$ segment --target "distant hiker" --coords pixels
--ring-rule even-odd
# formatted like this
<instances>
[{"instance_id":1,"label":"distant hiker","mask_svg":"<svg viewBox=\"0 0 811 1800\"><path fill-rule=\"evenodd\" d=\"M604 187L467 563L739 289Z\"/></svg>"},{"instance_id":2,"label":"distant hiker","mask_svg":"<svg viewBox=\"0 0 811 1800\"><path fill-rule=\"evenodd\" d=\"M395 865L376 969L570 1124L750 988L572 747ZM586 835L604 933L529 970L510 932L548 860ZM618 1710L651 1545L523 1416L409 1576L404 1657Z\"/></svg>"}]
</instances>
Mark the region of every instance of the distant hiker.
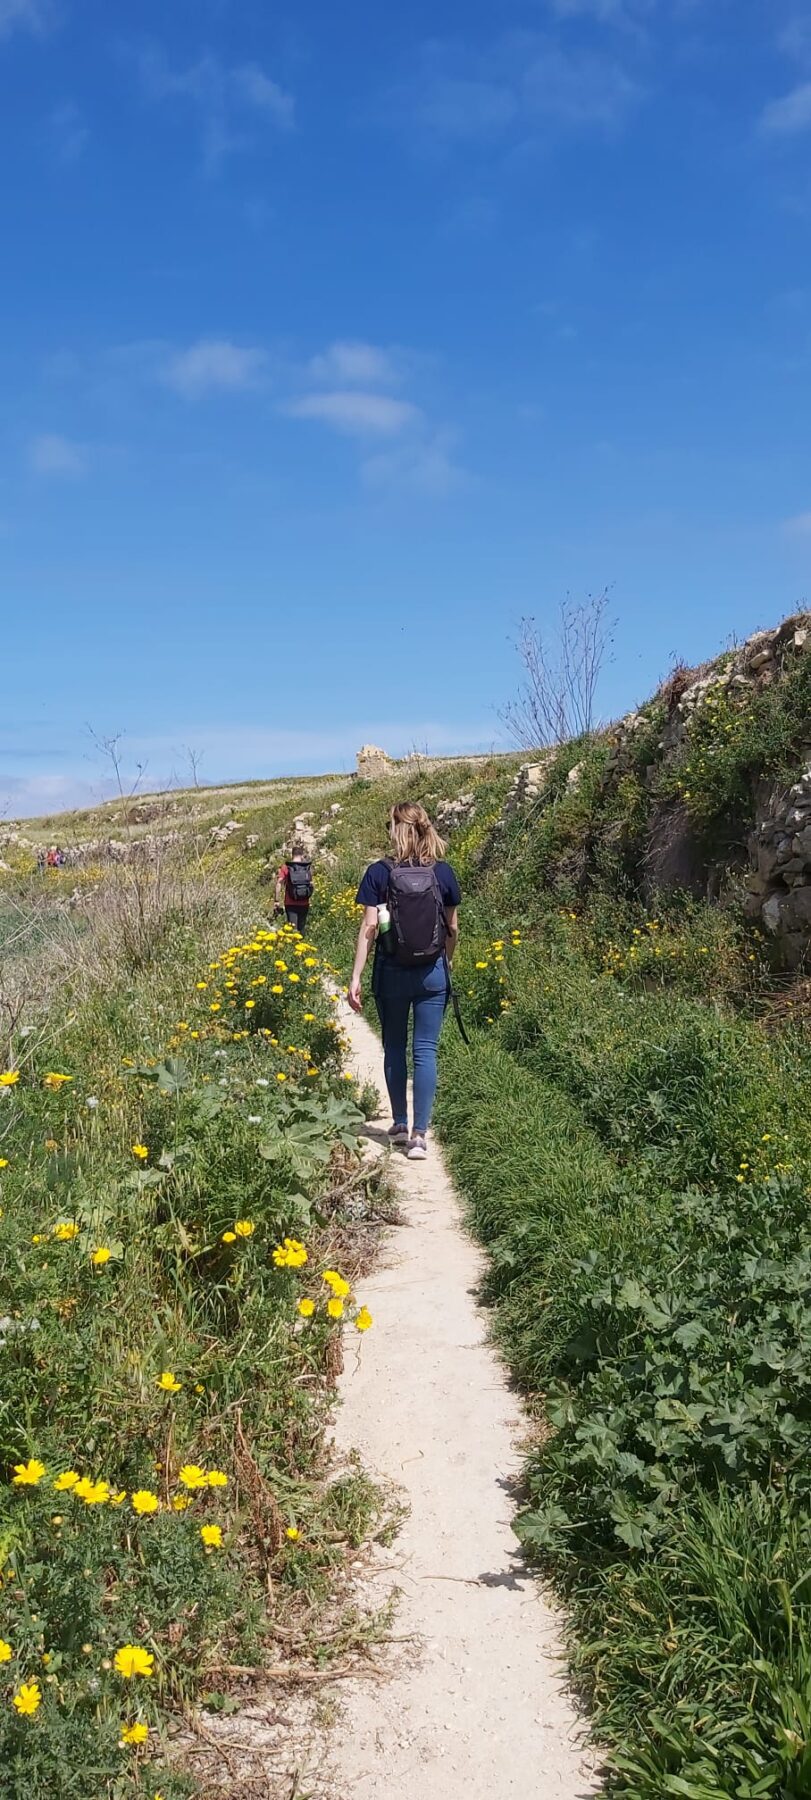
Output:
<instances>
[{"instance_id":1,"label":"distant hiker","mask_svg":"<svg viewBox=\"0 0 811 1800\"><path fill-rule=\"evenodd\" d=\"M450 968L458 937L459 884L453 868L444 860L444 846L422 805L407 802L394 805L388 822L393 854L368 866L355 898L365 909L359 932L348 998L353 1011L361 1011L361 978L372 944L376 939L372 986L383 1033L385 1077L393 1114L389 1136L394 1143L406 1145L408 1158L423 1161L437 1082L437 1045L451 990ZM407 1052L409 1017L413 1009L413 1131L409 1135L407 1099Z\"/></svg>"},{"instance_id":2,"label":"distant hiker","mask_svg":"<svg viewBox=\"0 0 811 1800\"><path fill-rule=\"evenodd\" d=\"M277 873L275 895L277 906L284 905L287 920L303 933L306 929L313 890L312 867L306 848L301 842L293 843L288 861L282 864Z\"/></svg>"}]
</instances>

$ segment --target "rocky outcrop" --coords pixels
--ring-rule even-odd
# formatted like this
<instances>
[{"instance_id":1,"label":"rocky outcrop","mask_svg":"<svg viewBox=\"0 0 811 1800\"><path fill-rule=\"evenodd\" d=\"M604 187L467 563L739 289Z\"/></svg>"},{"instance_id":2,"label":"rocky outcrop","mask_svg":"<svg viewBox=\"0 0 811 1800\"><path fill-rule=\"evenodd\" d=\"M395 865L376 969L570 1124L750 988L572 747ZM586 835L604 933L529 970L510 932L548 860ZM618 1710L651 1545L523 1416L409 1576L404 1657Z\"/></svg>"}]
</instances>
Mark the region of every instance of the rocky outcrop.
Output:
<instances>
[{"instance_id":1,"label":"rocky outcrop","mask_svg":"<svg viewBox=\"0 0 811 1800\"><path fill-rule=\"evenodd\" d=\"M811 764L788 790L774 790L769 797L764 815L758 819L748 841L752 869L746 880L745 914L753 922L759 922L779 945L783 960L793 968L805 962L811 940Z\"/></svg>"},{"instance_id":2,"label":"rocky outcrop","mask_svg":"<svg viewBox=\"0 0 811 1800\"><path fill-rule=\"evenodd\" d=\"M435 804L434 815L436 826L441 836L447 838L470 822L475 810L475 793L466 792L453 799L444 799Z\"/></svg>"},{"instance_id":3,"label":"rocky outcrop","mask_svg":"<svg viewBox=\"0 0 811 1800\"><path fill-rule=\"evenodd\" d=\"M554 750L548 750L539 760L521 765L510 787L504 804L503 815L505 820L541 799L545 790L547 772L555 754Z\"/></svg>"}]
</instances>

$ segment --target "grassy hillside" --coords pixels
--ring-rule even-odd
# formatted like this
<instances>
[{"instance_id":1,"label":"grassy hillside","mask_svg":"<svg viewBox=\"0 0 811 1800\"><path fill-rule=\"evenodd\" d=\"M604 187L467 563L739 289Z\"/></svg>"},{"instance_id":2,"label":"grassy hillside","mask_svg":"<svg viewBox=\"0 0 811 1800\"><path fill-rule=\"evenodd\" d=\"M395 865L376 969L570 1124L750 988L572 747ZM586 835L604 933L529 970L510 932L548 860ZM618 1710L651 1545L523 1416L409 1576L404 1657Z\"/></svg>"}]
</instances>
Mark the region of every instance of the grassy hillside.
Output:
<instances>
[{"instance_id":1,"label":"grassy hillside","mask_svg":"<svg viewBox=\"0 0 811 1800\"><path fill-rule=\"evenodd\" d=\"M415 797L455 824L449 851L465 890L457 979L472 1045L445 1029L437 1123L475 1229L486 1246L494 1330L539 1419L519 1534L568 1600L571 1658L608 1756L611 1790L635 1800L777 1800L811 1793L811 1532L808 1489L811 1464L811 1013L803 921L811 720L811 660L805 626L794 621L702 671L682 671L619 729L548 755L515 804L516 758L404 770L380 781L291 782L240 795L241 832L216 845L192 818L184 828L191 865L253 919L265 857L276 858L297 812L311 810L320 833L312 931L321 951L347 976L357 922L353 893L365 862L385 848L387 811L394 798ZM82 1004L94 1090L115 1064L107 1015L118 1019L115 1056L133 1055L147 1073L124 1085L116 1156L127 1158L126 1138L161 1141L151 1205L176 1181L169 1101L148 1066L186 1049L191 968L200 968L198 926L180 933L166 968L171 999L158 1002L155 974L130 970L143 922L131 919L119 939L125 959L107 994L100 971ZM197 1172L183 1211L182 1267L210 1240L208 1163L229 1190L204 1092L220 1082L198 1041L178 1138ZM42 1090L42 1061L34 1061L22 1164L37 1175L24 1229L37 1231L47 1193L51 1236L61 1217L47 1162L90 1132L84 1115L50 1119L79 1089ZM80 880L69 870L27 881L37 931L45 902L61 908L53 943L98 933L103 872L88 867ZM151 1281L165 1322L152 1361L181 1360L169 1329L177 1308L192 1308L187 1330L227 1341L193 1284L187 1301L160 1264ZM300 1477L302 1440L261 1439L255 1461L271 1471L274 1496ZM248 1038L227 1038L241 1097L258 1078L241 1060L272 1054L248 1025ZM9 1438L8 1455L50 1447L53 1415L36 1399L31 1430ZM279 1154L288 1185L271 1205L274 1230L300 1230L290 1197L300 1178ZM219 1250L200 1271L220 1307L228 1293ZM183 1450L202 1462L206 1444L191 1411L182 1424ZM152 1440L145 1429L126 1474L142 1480ZM265 1092L281 1137L298 1124ZM175 1650L167 1654L167 1694L182 1689ZM302 1354L282 1308L284 1358ZM242 1115L228 1155L242 1169ZM7 930L16 903L13 877L5 886ZM185 1109L204 1120L199 1153ZM258 1276L257 1307L279 1302ZM228 1436L214 1420L213 1441L224 1460ZM194 1335L183 1370L203 1365ZM174 1229L163 1205L149 1228ZM116 1175L108 1145L101 1189ZM48 1130L58 1151L36 1150Z\"/></svg>"},{"instance_id":2,"label":"grassy hillside","mask_svg":"<svg viewBox=\"0 0 811 1800\"><path fill-rule=\"evenodd\" d=\"M340 1351L340 1317L368 1324L355 1293L386 1196L358 1158L359 1097L345 1078L342 1044L316 952L290 931L272 929L249 883L228 882L185 857L138 872L99 872L69 909L61 876L6 878L1 890L6 945L0 989L0 1747L3 1800L129 1800L235 1789L224 1765L205 1771L205 1745L190 1728L194 1780L172 1725L195 1703L221 1710L266 1667L325 1661L362 1643L372 1627L342 1599L341 1570L374 1520L378 1499L360 1475L330 1471L322 1437Z\"/></svg>"},{"instance_id":3,"label":"grassy hillside","mask_svg":"<svg viewBox=\"0 0 811 1800\"><path fill-rule=\"evenodd\" d=\"M650 905L590 825L604 789L593 776L607 752L571 746L551 766L546 802L496 827L512 775L504 765L412 777L405 790L435 809L446 796L473 789L474 807L449 847L466 891L458 979L472 1041L469 1051L447 1024L437 1122L472 1220L489 1251L488 1293L504 1352L545 1424L529 1464L520 1535L569 1600L572 1662L608 1751L614 1791L639 1799L802 1795L811 1792L811 1611L808 1473L811 1448L811 1045L803 1022L802 987L776 986L769 947L731 902L724 908L677 892ZM364 862L384 845L386 808L404 784L396 781L345 790L313 923L332 957L348 973L355 928L354 885ZM582 765L577 789L565 779L574 761Z\"/></svg>"}]
</instances>

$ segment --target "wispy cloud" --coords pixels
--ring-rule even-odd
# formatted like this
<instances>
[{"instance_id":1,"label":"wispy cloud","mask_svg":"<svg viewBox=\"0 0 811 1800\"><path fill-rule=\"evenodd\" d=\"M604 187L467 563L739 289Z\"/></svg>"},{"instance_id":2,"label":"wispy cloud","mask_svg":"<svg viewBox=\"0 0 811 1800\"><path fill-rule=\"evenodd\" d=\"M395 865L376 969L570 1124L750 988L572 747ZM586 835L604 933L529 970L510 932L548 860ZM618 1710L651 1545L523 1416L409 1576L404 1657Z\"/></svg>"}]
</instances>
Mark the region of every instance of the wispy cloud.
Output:
<instances>
[{"instance_id":1,"label":"wispy cloud","mask_svg":"<svg viewBox=\"0 0 811 1800\"><path fill-rule=\"evenodd\" d=\"M58 161L67 164L74 163L81 157L89 138L89 131L79 108L73 101L66 101L54 109L48 120L49 135Z\"/></svg>"},{"instance_id":2,"label":"wispy cloud","mask_svg":"<svg viewBox=\"0 0 811 1800\"><path fill-rule=\"evenodd\" d=\"M782 530L785 535L791 537L811 537L811 509L788 518L782 522Z\"/></svg>"},{"instance_id":3,"label":"wispy cloud","mask_svg":"<svg viewBox=\"0 0 811 1800\"><path fill-rule=\"evenodd\" d=\"M554 16L560 19L591 17L600 22L627 28L634 25L651 14L656 4L656 0L547 0L549 9Z\"/></svg>"},{"instance_id":4,"label":"wispy cloud","mask_svg":"<svg viewBox=\"0 0 811 1800\"><path fill-rule=\"evenodd\" d=\"M26 29L37 34L42 33L48 28L51 18L51 12L46 0L0 0L0 38L10 35L16 29Z\"/></svg>"},{"instance_id":5,"label":"wispy cloud","mask_svg":"<svg viewBox=\"0 0 811 1800\"><path fill-rule=\"evenodd\" d=\"M77 478L85 473L87 465L86 452L80 444L59 434L46 433L34 436L28 447L28 464L33 473L42 476Z\"/></svg>"},{"instance_id":6,"label":"wispy cloud","mask_svg":"<svg viewBox=\"0 0 811 1800\"><path fill-rule=\"evenodd\" d=\"M339 339L310 359L303 372L304 378L319 381L318 389L297 394L281 403L280 410L289 417L322 425L331 431L360 441L359 476L368 490L409 493L444 498L468 478L453 457L454 432L437 424L420 403L389 391L431 364L405 348L389 349L358 339Z\"/></svg>"},{"instance_id":7,"label":"wispy cloud","mask_svg":"<svg viewBox=\"0 0 811 1800\"><path fill-rule=\"evenodd\" d=\"M358 436L396 436L421 419L420 410L411 403L388 395L353 389L325 391L304 396L286 403L284 409L291 417L321 421L340 433Z\"/></svg>"},{"instance_id":8,"label":"wispy cloud","mask_svg":"<svg viewBox=\"0 0 811 1800\"><path fill-rule=\"evenodd\" d=\"M142 85L147 98L155 102L177 101L191 105L195 109L201 130L204 164L209 172L214 172L228 154L250 148L253 141L249 127L263 125L280 130L290 129L294 121L294 99L256 63L250 62L229 66L209 51L185 69L173 70L160 47L151 46L137 54L137 61Z\"/></svg>"},{"instance_id":9,"label":"wispy cloud","mask_svg":"<svg viewBox=\"0 0 811 1800\"><path fill-rule=\"evenodd\" d=\"M791 136L811 129L811 79L799 84L783 96L768 103L761 115L761 127L768 135Z\"/></svg>"},{"instance_id":10,"label":"wispy cloud","mask_svg":"<svg viewBox=\"0 0 811 1800\"><path fill-rule=\"evenodd\" d=\"M778 47L787 55L801 61L811 61L811 20L806 16L797 15L786 23L778 35Z\"/></svg>"},{"instance_id":11,"label":"wispy cloud","mask_svg":"<svg viewBox=\"0 0 811 1800\"><path fill-rule=\"evenodd\" d=\"M213 391L235 392L256 388L260 383L266 363L266 354L260 348L241 346L225 339L201 339L187 349L172 356L161 372L163 381L186 399L196 399Z\"/></svg>"},{"instance_id":12,"label":"wispy cloud","mask_svg":"<svg viewBox=\"0 0 811 1800\"><path fill-rule=\"evenodd\" d=\"M343 386L399 386L403 377L397 354L369 343L356 340L339 340L311 359L308 372L315 382Z\"/></svg>"},{"instance_id":13,"label":"wispy cloud","mask_svg":"<svg viewBox=\"0 0 811 1800\"><path fill-rule=\"evenodd\" d=\"M644 88L619 60L600 51L569 46L552 37L530 32L510 32L476 53L458 44L434 42L423 47L420 71L414 81L393 98L392 114L411 129L448 141L496 140L511 134L526 139L550 133L615 130L644 95Z\"/></svg>"},{"instance_id":14,"label":"wispy cloud","mask_svg":"<svg viewBox=\"0 0 811 1800\"><path fill-rule=\"evenodd\" d=\"M352 769L359 746L368 741L382 743L391 755L477 753L504 744L491 719L471 720L450 725L442 721L411 718L399 721L389 715L382 719L365 717L311 730L275 728L247 723L213 727L201 720L179 725L174 732L124 739L121 745L123 778L127 786L135 781L139 766L144 770L141 792L154 792L191 783L187 745L199 756L202 786L256 779L258 773L266 776ZM95 780L86 759L68 750L60 756L36 753L39 769L27 768L30 752L22 748L0 756L0 821L12 815L17 819L93 805L113 796L114 785L101 763Z\"/></svg>"},{"instance_id":15,"label":"wispy cloud","mask_svg":"<svg viewBox=\"0 0 811 1800\"><path fill-rule=\"evenodd\" d=\"M468 484L470 477L455 461L453 455L453 433L437 431L425 438L399 445L391 450L377 453L364 459L361 468L362 478L367 487L380 491L405 491L435 498L444 498Z\"/></svg>"}]
</instances>

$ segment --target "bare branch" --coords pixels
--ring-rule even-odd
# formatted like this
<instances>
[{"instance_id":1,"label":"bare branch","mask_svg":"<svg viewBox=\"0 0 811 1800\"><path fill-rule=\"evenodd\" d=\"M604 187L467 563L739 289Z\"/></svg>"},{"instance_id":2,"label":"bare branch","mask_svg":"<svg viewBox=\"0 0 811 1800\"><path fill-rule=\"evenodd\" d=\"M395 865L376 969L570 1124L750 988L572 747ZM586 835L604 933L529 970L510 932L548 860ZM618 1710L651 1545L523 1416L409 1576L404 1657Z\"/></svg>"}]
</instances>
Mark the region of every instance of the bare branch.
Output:
<instances>
[{"instance_id":1,"label":"bare branch","mask_svg":"<svg viewBox=\"0 0 811 1800\"><path fill-rule=\"evenodd\" d=\"M561 604L557 626L550 646L534 618L522 619L516 648L524 668L524 680L515 700L509 702L500 715L517 744L528 751L592 735L598 724L596 706L599 681L604 666L611 658L616 621L608 617L608 590L579 602L568 596Z\"/></svg>"}]
</instances>

